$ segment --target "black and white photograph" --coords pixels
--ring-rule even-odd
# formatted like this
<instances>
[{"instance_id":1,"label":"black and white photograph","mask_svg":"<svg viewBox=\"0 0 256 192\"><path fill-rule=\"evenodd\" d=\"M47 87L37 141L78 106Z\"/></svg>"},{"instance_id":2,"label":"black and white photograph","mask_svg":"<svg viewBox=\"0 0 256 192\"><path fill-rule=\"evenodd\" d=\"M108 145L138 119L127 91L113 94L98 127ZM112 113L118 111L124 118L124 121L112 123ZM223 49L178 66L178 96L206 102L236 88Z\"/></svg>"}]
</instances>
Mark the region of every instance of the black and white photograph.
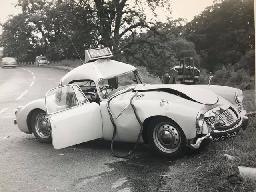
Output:
<instances>
[{"instance_id":1,"label":"black and white photograph","mask_svg":"<svg viewBox=\"0 0 256 192\"><path fill-rule=\"evenodd\" d=\"M256 118L255 65L255 0L0 0L0 192L202 192L256 192Z\"/></svg>"}]
</instances>

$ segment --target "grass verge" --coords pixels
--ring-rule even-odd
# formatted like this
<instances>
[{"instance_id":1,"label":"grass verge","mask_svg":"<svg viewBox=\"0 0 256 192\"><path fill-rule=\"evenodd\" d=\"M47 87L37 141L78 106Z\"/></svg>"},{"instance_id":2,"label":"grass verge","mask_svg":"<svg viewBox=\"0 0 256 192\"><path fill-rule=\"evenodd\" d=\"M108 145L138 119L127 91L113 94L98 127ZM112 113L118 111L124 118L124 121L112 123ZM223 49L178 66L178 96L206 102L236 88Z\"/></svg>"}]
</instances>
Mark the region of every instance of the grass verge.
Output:
<instances>
[{"instance_id":1,"label":"grass verge","mask_svg":"<svg viewBox=\"0 0 256 192\"><path fill-rule=\"evenodd\" d=\"M252 117L249 121L249 126L245 131L241 131L235 138L228 139L224 141L220 141L212 143L204 150L198 154L188 155L180 159L176 160L175 165L171 167L169 171L163 179L160 191L172 191L183 192L187 191L210 192L214 192L218 191L225 192L233 191L240 192L256 192L256 180L244 179L240 176L237 166L241 166L256 167L256 118ZM256 111L254 90L244 91L245 101L245 107L248 112ZM145 83L161 83L160 79L149 74L146 69L142 67L138 67L139 71ZM54 65L70 66L73 67L79 66L78 61L72 63L63 61L63 63ZM236 157L234 161L228 161L225 156L227 154Z\"/></svg>"},{"instance_id":2,"label":"grass verge","mask_svg":"<svg viewBox=\"0 0 256 192\"><path fill-rule=\"evenodd\" d=\"M244 131L242 131L234 138L228 139L224 141L212 142L206 149L201 151L197 154L190 154L176 161L175 166L171 167L168 173L169 177L165 178L164 184L161 191L172 191L183 192L187 191L206 192L233 192L231 191L240 192L256 192L256 180L244 179L239 175L238 166L256 167L256 119L251 117L248 128ZM225 157L225 153L236 158L234 161L230 161Z\"/></svg>"}]
</instances>

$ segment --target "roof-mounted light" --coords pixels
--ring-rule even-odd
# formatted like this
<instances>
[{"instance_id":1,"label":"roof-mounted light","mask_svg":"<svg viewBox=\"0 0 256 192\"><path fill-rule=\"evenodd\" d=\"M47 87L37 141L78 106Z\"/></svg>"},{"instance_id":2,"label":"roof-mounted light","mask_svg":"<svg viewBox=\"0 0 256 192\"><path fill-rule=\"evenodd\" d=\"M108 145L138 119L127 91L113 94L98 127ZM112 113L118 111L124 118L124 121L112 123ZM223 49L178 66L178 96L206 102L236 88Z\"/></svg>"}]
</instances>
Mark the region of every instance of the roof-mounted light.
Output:
<instances>
[{"instance_id":1,"label":"roof-mounted light","mask_svg":"<svg viewBox=\"0 0 256 192\"><path fill-rule=\"evenodd\" d=\"M86 63L90 61L100 59L109 58L113 56L111 51L107 46L106 48L92 49L85 50L85 63Z\"/></svg>"}]
</instances>

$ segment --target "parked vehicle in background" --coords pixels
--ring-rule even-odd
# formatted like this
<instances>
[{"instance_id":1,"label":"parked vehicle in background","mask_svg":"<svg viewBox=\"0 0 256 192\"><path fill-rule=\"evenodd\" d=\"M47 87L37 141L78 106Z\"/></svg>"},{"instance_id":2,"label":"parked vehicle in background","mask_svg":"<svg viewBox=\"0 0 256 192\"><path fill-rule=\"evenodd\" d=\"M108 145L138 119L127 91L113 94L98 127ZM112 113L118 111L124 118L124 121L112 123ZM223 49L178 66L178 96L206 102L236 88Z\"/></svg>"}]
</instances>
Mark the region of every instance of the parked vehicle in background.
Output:
<instances>
[{"instance_id":1,"label":"parked vehicle in background","mask_svg":"<svg viewBox=\"0 0 256 192\"><path fill-rule=\"evenodd\" d=\"M15 58L11 57L5 57L1 59L1 67L4 68L10 67L14 68L17 67L17 62Z\"/></svg>"},{"instance_id":2,"label":"parked vehicle in background","mask_svg":"<svg viewBox=\"0 0 256 192\"><path fill-rule=\"evenodd\" d=\"M35 63L37 66L48 65L50 63L45 56L37 56L35 62Z\"/></svg>"},{"instance_id":3,"label":"parked vehicle in background","mask_svg":"<svg viewBox=\"0 0 256 192\"><path fill-rule=\"evenodd\" d=\"M193 57L184 57L180 59L179 64L171 68L170 69L170 77L171 75L170 83L185 84L196 84L199 82L200 70L195 66L195 62Z\"/></svg>"},{"instance_id":4,"label":"parked vehicle in background","mask_svg":"<svg viewBox=\"0 0 256 192\"><path fill-rule=\"evenodd\" d=\"M170 75L171 73L171 83L186 84L195 84L199 82L200 71L197 67L191 66L177 65L179 66L174 66L171 70Z\"/></svg>"}]
</instances>

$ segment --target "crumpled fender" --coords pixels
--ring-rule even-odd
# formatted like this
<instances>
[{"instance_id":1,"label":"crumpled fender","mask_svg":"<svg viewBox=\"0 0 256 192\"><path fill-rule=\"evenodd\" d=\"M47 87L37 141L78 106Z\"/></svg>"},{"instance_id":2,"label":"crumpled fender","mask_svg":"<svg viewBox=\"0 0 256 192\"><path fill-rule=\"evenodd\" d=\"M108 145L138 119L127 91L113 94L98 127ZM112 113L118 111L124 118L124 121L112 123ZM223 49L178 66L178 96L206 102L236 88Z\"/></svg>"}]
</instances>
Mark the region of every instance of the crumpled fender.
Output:
<instances>
[{"instance_id":1,"label":"crumpled fender","mask_svg":"<svg viewBox=\"0 0 256 192\"><path fill-rule=\"evenodd\" d=\"M162 116L167 117L171 119L177 123L182 129L187 139L195 138L196 134L196 118L197 114L204 105L196 102L182 98L181 97L164 92L151 91L147 92L138 93L138 96L134 98L133 102L139 117L142 122L149 118L157 116ZM135 116L134 112L132 108L129 104L130 103L130 99L136 92L128 92L117 97L111 101L110 106L111 110L113 113L116 125L117 125L117 136L115 140L131 142L135 142L140 130L140 125ZM105 102L101 102L101 110L103 121L103 138L110 141L113 133L113 127L109 119L109 114L107 113L106 106Z\"/></svg>"},{"instance_id":2,"label":"crumpled fender","mask_svg":"<svg viewBox=\"0 0 256 192\"><path fill-rule=\"evenodd\" d=\"M218 95L224 98L230 102L234 104L236 104L235 101L235 97L236 93L238 95L242 95L243 93L241 89L236 88L227 86L213 85L191 85L191 86L204 89L207 89L212 91Z\"/></svg>"},{"instance_id":3,"label":"crumpled fender","mask_svg":"<svg viewBox=\"0 0 256 192\"><path fill-rule=\"evenodd\" d=\"M174 121L180 126L184 133L187 139L190 139L196 137L196 116L200 110L204 105L173 95L166 93L151 92L141 93L145 95L140 98L134 100L134 104L136 108L137 112L139 116L143 122L147 119L156 116L162 116L170 118Z\"/></svg>"},{"instance_id":4,"label":"crumpled fender","mask_svg":"<svg viewBox=\"0 0 256 192\"><path fill-rule=\"evenodd\" d=\"M155 85L147 84L140 84L135 87L135 91L143 92L156 91L160 92L164 92L182 97L189 100L203 104L209 105L216 104L218 101L218 97L214 92L209 89L208 90L193 86L189 85L179 84L153 84Z\"/></svg>"}]
</instances>

